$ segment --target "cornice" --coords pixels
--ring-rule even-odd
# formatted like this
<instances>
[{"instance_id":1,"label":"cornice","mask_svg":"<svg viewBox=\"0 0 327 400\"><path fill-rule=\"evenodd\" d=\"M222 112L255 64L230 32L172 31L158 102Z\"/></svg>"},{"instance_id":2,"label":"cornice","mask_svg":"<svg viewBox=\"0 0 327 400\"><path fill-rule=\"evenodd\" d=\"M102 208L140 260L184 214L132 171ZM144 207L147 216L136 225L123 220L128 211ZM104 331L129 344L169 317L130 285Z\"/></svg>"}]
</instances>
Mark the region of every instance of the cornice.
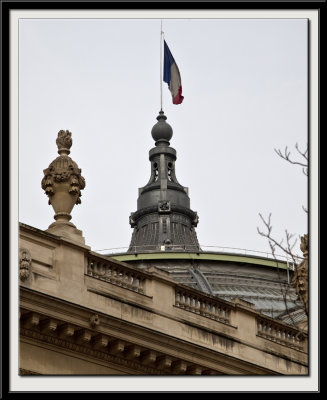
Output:
<instances>
[{"instance_id":1,"label":"cornice","mask_svg":"<svg viewBox=\"0 0 327 400\"><path fill-rule=\"evenodd\" d=\"M175 364L179 363L184 366L182 370L168 368L164 368L165 375L192 374L196 366L197 375L200 370L202 374L215 374L246 375L267 374L274 375L276 372L234 357L230 355L181 340L176 338L133 323L102 314L90 309L56 299L46 295L41 295L32 291L28 291L24 288L21 298L22 316L21 320L22 334L31 339L54 345L64 349L70 349L75 352L94 357L98 356L104 361L103 352L97 353L98 349L91 352L95 338L100 336L107 344L120 340L123 350L119 356L124 359L125 350L134 346L140 347L143 359L148 351L152 353L154 366L160 361L164 365L169 365L168 359ZM66 344L67 338L60 337L60 333L64 326L70 326L72 334ZM86 342L82 345L85 349L80 348L81 344L76 342L75 332L83 332ZM92 317L97 312L96 319L101 322L93 326L91 325ZM55 323L44 334L44 327L49 325L53 320ZM191 327L190 321L179 321ZM217 341L220 336L219 332L211 332L217 336ZM221 339L226 342L227 338L225 334ZM106 344L105 354L110 353ZM108 356L111 361L117 360ZM161 373L159 367L157 374ZM208 330L204 326L204 331Z\"/></svg>"},{"instance_id":2,"label":"cornice","mask_svg":"<svg viewBox=\"0 0 327 400\"><path fill-rule=\"evenodd\" d=\"M118 365L129 369L133 371L137 371L136 375L142 374L147 375L164 375L164 372L159 370L160 369L153 368L143 365L139 362L127 359L123 357L119 357L104 351L96 350L81 344L77 344L71 341L67 340L51 335L44 334L31 329L21 328L20 333L22 338L28 338L60 348L64 350L68 350L68 352L72 352L76 353L97 359L99 359L114 365ZM30 374L25 373L26 376Z\"/></svg>"}]
</instances>

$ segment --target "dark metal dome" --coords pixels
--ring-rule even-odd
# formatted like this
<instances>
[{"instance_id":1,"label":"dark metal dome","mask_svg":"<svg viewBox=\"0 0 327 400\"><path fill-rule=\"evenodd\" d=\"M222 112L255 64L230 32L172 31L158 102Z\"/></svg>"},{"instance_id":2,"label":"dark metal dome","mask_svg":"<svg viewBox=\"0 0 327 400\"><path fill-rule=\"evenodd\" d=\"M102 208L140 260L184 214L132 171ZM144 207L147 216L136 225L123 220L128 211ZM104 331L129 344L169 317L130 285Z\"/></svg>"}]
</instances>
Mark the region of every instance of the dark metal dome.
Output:
<instances>
[{"instance_id":1,"label":"dark metal dome","mask_svg":"<svg viewBox=\"0 0 327 400\"><path fill-rule=\"evenodd\" d=\"M198 221L197 213L190 209L190 201L187 188L183 187L177 180L175 173L176 150L171 147L169 141L173 134L172 128L166 121L166 117L161 110L157 118L158 122L153 127L151 132L156 146L149 151L149 158L151 165L151 175L147 185L139 189L139 196L137 202L137 211L130 215L130 225L134 229L128 252L161 251L200 251L199 245L195 231Z\"/></svg>"}]
</instances>

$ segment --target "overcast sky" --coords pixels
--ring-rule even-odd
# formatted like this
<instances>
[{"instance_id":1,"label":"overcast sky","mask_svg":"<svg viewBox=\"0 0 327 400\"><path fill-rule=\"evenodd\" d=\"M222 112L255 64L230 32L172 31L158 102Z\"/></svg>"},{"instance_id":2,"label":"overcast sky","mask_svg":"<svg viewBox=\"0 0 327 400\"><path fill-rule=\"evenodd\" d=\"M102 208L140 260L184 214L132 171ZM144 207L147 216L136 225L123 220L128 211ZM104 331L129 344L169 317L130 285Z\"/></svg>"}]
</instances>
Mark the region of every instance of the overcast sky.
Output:
<instances>
[{"instance_id":1,"label":"overcast sky","mask_svg":"<svg viewBox=\"0 0 327 400\"><path fill-rule=\"evenodd\" d=\"M289 147L293 159L300 159L294 146L297 142L300 148L306 150L308 138L307 19L163 19L165 38L181 73L184 99L182 105L173 105L167 85L163 82L163 109L174 132L170 145L177 150L176 173L178 181L189 189L191 208L199 214L199 223L196 229L200 245L270 251L268 242L257 233L257 227L264 229L258 213L267 217L272 212L273 235L278 239L283 238L285 229L297 236L307 233L307 215L301 207L307 207L307 179L299 166L289 164L277 156L273 149ZM154 146L151 130L160 109L160 19L105 19L21 19L19 23L19 221L43 230L53 222L54 212L41 188L42 172L58 156L56 142L58 130L71 130L73 142L70 156L78 164L86 181L80 204L73 209L71 221L82 231L88 245L94 250L128 247L133 230L129 227L129 216L137 207L138 188L146 184L150 176L149 150Z\"/></svg>"}]
</instances>

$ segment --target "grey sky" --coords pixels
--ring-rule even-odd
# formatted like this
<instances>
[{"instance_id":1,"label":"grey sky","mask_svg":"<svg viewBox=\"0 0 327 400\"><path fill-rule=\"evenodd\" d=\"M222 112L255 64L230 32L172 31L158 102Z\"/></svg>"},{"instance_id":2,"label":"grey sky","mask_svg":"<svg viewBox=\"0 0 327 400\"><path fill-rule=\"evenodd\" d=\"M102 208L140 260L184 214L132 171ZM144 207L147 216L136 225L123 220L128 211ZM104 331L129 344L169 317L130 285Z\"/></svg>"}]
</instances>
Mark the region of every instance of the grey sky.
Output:
<instances>
[{"instance_id":1,"label":"grey sky","mask_svg":"<svg viewBox=\"0 0 327 400\"><path fill-rule=\"evenodd\" d=\"M166 41L180 69L183 87L184 103L173 106L167 85L163 82L163 109L174 132L171 144L177 151L176 174L180 183L189 188L192 209L199 213L197 233L200 244L204 246L222 246L270 252L267 241L258 235L257 227L263 228L258 212L267 217L271 211L274 237L282 239L285 228L297 236L307 232L307 216L301 206L307 207L307 180L300 167L291 165L279 158L273 149L289 147L294 158L299 158L294 146L297 142L304 151L308 141L307 19L163 19L163 27ZM72 222L81 230L92 250L129 246L132 232L128 222L129 214L136 210L138 188L146 184L150 175L149 151L154 145L150 132L160 108L160 19L21 19L19 23L19 221L45 230L53 221L54 212L41 188L42 172L57 155L55 141L60 128L72 131L73 144L70 155L81 169L87 185L82 194L82 204L73 209Z\"/></svg>"}]
</instances>

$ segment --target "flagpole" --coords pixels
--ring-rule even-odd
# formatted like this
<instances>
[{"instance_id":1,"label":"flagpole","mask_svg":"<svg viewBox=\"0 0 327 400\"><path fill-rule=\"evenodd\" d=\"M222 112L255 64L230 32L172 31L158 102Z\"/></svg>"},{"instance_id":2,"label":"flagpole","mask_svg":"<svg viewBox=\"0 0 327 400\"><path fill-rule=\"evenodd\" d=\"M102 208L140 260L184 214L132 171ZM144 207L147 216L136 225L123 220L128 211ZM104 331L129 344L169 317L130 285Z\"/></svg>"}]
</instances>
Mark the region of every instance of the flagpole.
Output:
<instances>
[{"instance_id":1,"label":"flagpole","mask_svg":"<svg viewBox=\"0 0 327 400\"><path fill-rule=\"evenodd\" d=\"M161 18L161 23L160 40L160 100L161 112L162 110L162 102L163 104L162 95L162 82L163 78L162 67L163 63L162 58L163 38L164 31L163 33L162 28L162 20Z\"/></svg>"}]
</instances>

